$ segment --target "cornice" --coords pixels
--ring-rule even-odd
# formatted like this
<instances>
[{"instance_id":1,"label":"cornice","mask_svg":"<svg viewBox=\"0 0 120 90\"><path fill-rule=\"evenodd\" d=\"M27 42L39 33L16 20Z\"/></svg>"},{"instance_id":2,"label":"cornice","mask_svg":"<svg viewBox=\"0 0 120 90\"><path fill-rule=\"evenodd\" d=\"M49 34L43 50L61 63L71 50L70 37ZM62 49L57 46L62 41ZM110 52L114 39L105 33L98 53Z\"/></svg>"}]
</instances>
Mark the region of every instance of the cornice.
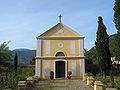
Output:
<instances>
[{"instance_id":1,"label":"cornice","mask_svg":"<svg viewBox=\"0 0 120 90\"><path fill-rule=\"evenodd\" d=\"M84 59L86 57L84 56L62 56L52 57L48 56L48 57L39 56L34 57L37 59Z\"/></svg>"},{"instance_id":2,"label":"cornice","mask_svg":"<svg viewBox=\"0 0 120 90\"><path fill-rule=\"evenodd\" d=\"M63 40L67 40L80 39L84 39L86 37L35 37L38 39L50 39L57 40L61 39Z\"/></svg>"}]
</instances>

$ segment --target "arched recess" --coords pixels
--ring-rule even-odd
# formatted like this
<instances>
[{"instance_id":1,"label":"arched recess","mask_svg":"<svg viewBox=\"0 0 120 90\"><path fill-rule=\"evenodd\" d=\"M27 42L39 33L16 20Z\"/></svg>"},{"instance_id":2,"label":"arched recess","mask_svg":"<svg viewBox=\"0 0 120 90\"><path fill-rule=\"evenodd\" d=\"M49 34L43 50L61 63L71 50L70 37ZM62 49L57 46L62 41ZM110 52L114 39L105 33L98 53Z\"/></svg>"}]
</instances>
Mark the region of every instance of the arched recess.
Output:
<instances>
[{"instance_id":1,"label":"arched recess","mask_svg":"<svg viewBox=\"0 0 120 90\"><path fill-rule=\"evenodd\" d=\"M54 55L57 56L64 56L66 55L62 52L58 52Z\"/></svg>"}]
</instances>

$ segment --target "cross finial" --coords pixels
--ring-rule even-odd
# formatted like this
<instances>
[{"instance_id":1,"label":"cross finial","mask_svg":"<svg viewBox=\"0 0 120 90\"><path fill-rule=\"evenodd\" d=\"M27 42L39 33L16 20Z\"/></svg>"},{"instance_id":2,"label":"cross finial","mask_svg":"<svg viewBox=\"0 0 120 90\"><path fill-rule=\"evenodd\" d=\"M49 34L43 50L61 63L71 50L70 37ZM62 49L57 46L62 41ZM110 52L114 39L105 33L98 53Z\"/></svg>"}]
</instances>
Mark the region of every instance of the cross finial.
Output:
<instances>
[{"instance_id":1,"label":"cross finial","mask_svg":"<svg viewBox=\"0 0 120 90\"><path fill-rule=\"evenodd\" d=\"M61 20L62 16L60 14L59 19L60 24L61 22Z\"/></svg>"}]
</instances>

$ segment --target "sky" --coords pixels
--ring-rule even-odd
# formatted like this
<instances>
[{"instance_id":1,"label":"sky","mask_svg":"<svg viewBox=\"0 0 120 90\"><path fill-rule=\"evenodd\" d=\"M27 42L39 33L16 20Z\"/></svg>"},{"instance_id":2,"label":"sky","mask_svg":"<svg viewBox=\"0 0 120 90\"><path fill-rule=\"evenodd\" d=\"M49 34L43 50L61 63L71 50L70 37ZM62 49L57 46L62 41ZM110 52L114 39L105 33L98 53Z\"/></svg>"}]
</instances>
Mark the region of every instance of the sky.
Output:
<instances>
[{"instance_id":1,"label":"sky","mask_svg":"<svg viewBox=\"0 0 120 90\"><path fill-rule=\"evenodd\" d=\"M107 28L107 32L110 36L111 35L116 33L115 25L113 22L114 16L113 18L114 13L113 9L114 5L114 0L0 0L0 43L1 45L4 41L8 42L9 40L11 41L8 45L10 50L21 48L32 49L30 50L36 49L36 37L38 36L50 28L55 25L59 22L58 16L61 14L62 16L62 23L66 25L77 32L81 35L85 37L85 45L84 47L88 50L93 47L96 39L96 35L98 24L98 16L102 16L105 24Z\"/></svg>"}]
</instances>

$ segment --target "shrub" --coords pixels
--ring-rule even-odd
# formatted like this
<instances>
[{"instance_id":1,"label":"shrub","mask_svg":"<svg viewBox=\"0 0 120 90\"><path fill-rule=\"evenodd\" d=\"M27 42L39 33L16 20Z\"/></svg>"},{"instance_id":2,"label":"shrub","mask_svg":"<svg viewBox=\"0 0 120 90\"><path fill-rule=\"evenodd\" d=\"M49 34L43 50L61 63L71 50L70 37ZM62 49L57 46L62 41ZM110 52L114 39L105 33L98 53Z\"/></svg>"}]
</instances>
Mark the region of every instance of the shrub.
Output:
<instances>
[{"instance_id":1,"label":"shrub","mask_svg":"<svg viewBox=\"0 0 120 90\"><path fill-rule=\"evenodd\" d=\"M88 71L87 76L95 76L90 72L89 73Z\"/></svg>"},{"instance_id":2,"label":"shrub","mask_svg":"<svg viewBox=\"0 0 120 90\"><path fill-rule=\"evenodd\" d=\"M116 88L119 90L120 90L120 81L118 80L117 82L116 80L115 87Z\"/></svg>"},{"instance_id":3,"label":"shrub","mask_svg":"<svg viewBox=\"0 0 120 90\"><path fill-rule=\"evenodd\" d=\"M52 71L50 71L50 79L52 80L54 77L54 72Z\"/></svg>"},{"instance_id":4,"label":"shrub","mask_svg":"<svg viewBox=\"0 0 120 90\"><path fill-rule=\"evenodd\" d=\"M71 70L70 72L69 70L68 75L71 76L72 74Z\"/></svg>"},{"instance_id":5,"label":"shrub","mask_svg":"<svg viewBox=\"0 0 120 90\"><path fill-rule=\"evenodd\" d=\"M53 76L54 74L54 72L52 71L50 71L50 75Z\"/></svg>"},{"instance_id":6,"label":"shrub","mask_svg":"<svg viewBox=\"0 0 120 90\"><path fill-rule=\"evenodd\" d=\"M90 72L95 75L99 73L100 71L99 67L97 66L99 65L93 64L87 64L86 63L85 68L86 73Z\"/></svg>"},{"instance_id":7,"label":"shrub","mask_svg":"<svg viewBox=\"0 0 120 90\"><path fill-rule=\"evenodd\" d=\"M97 78L99 76L102 76L101 72L97 73L99 74L96 74Z\"/></svg>"},{"instance_id":8,"label":"shrub","mask_svg":"<svg viewBox=\"0 0 120 90\"><path fill-rule=\"evenodd\" d=\"M28 76L33 76L34 74L34 70L31 70L31 68L21 68L23 69L19 68L18 69L17 73L13 72L12 71L8 73L8 77L6 80L5 75L1 77L0 88L0 90L3 89L11 88L12 90L16 90L16 88L19 80L20 81L25 81Z\"/></svg>"}]
</instances>

